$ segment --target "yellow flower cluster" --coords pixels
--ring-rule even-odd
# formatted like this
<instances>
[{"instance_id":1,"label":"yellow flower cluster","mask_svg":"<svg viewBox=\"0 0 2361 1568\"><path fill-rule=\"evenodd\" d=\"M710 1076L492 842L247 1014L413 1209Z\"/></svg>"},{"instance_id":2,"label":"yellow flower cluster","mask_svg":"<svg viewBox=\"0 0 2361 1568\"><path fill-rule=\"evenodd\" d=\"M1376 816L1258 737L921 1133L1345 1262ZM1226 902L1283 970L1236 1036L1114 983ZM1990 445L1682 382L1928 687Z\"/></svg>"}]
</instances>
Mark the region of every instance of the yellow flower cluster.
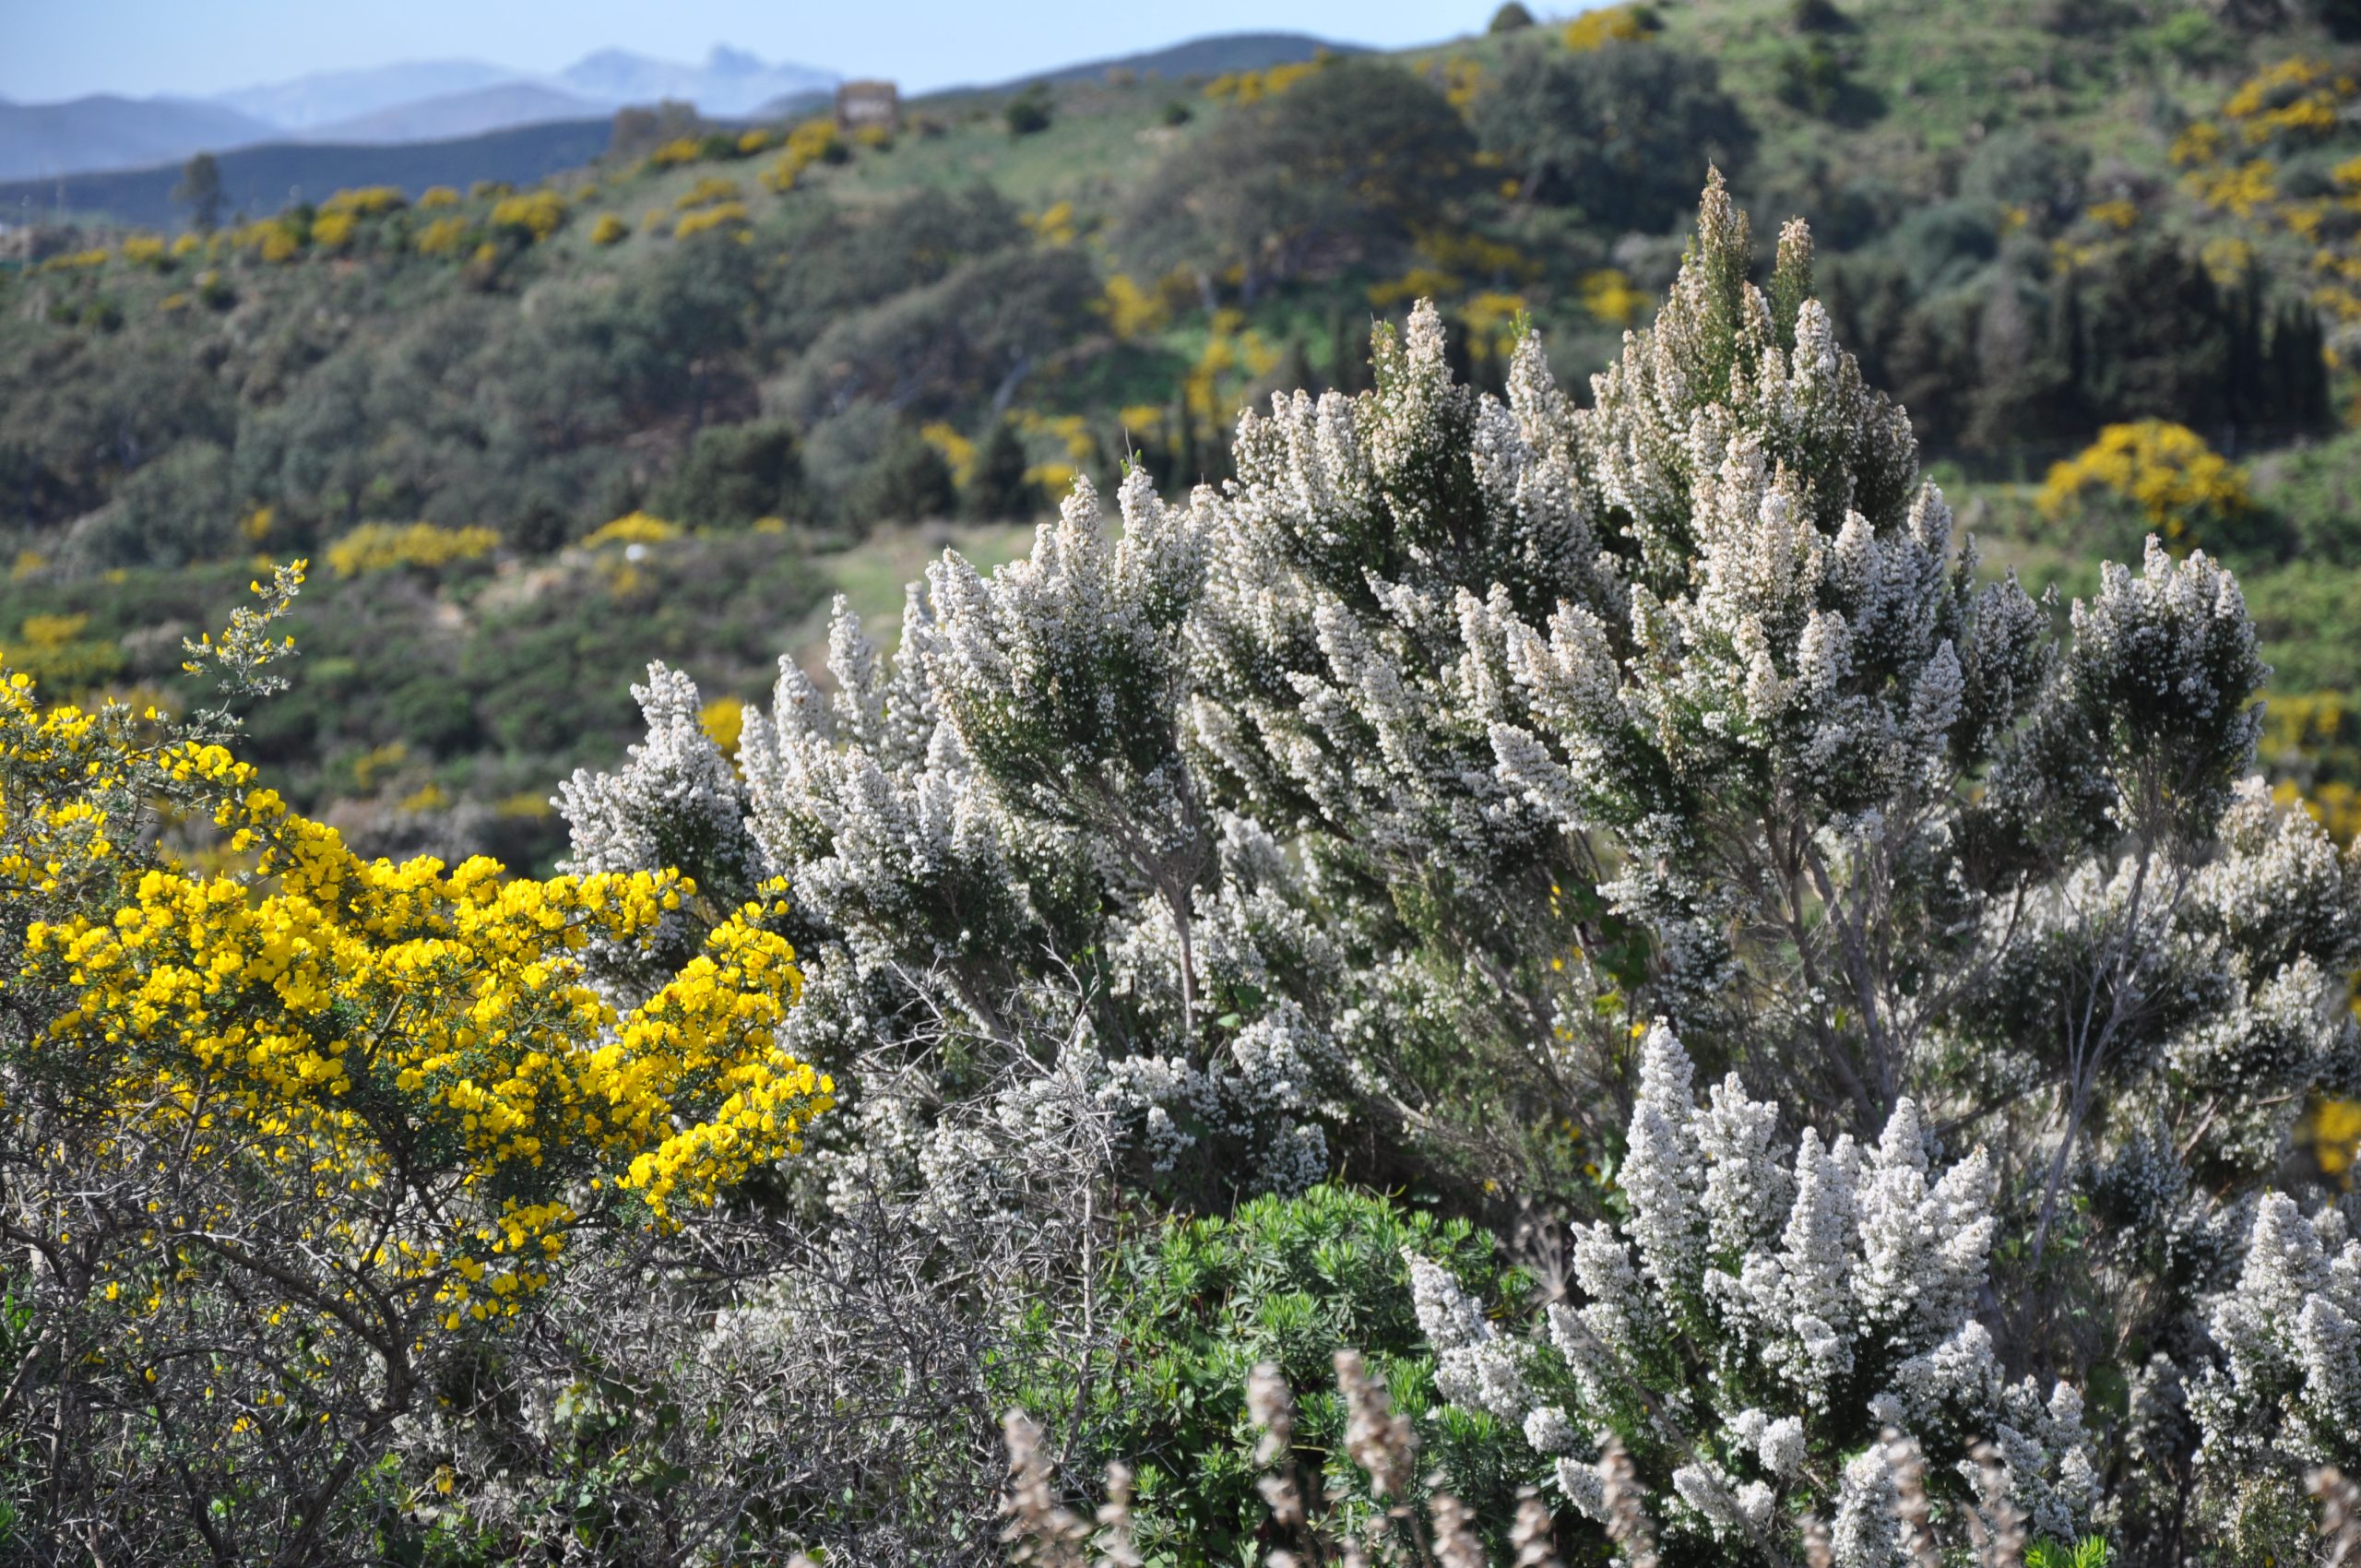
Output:
<instances>
[{"instance_id":1,"label":"yellow flower cluster","mask_svg":"<svg viewBox=\"0 0 2361 1568\"><path fill-rule=\"evenodd\" d=\"M2117 198L2096 204L2087 208L2085 216L2094 222L2120 232L2128 232L2141 221L2142 212L2137 204L2128 199Z\"/></svg>"},{"instance_id":2,"label":"yellow flower cluster","mask_svg":"<svg viewBox=\"0 0 2361 1568\"><path fill-rule=\"evenodd\" d=\"M510 879L494 861L362 861L330 827L298 817L223 747L183 739L147 742L125 709L42 708L19 674L0 694L0 923L24 932L10 991L36 1023L13 1049L7 1104L11 1147L54 1162L27 1191L148 1188L148 1229L92 1264L94 1287L160 1303L181 1277L154 1260L191 1248L255 1260L267 1245L296 1311L354 1301L415 1303L421 1329L509 1317L551 1278L572 1231L599 1214L639 1214L662 1228L764 1164L800 1152L808 1123L832 1106L833 1083L781 1049L777 1033L802 984L790 946L765 925L785 908L771 889L714 930L701 952L645 1003L626 1010L589 982L592 954L644 947L695 892L678 873ZM141 802L161 797L223 835L228 869L201 874L142 850Z\"/></svg>"},{"instance_id":3,"label":"yellow flower cluster","mask_svg":"<svg viewBox=\"0 0 2361 1568\"><path fill-rule=\"evenodd\" d=\"M2361 831L2361 792L2339 779L2312 778L2333 752L2349 753L2361 733L2361 719L2345 693L2323 691L2308 693L2273 693L2266 703L2259 752L2271 771L2310 778L2302 788L2288 778L2274 787L2274 796L2284 806L2300 802L2340 844L2348 843Z\"/></svg>"},{"instance_id":4,"label":"yellow flower cluster","mask_svg":"<svg viewBox=\"0 0 2361 1568\"><path fill-rule=\"evenodd\" d=\"M1061 200L1040 213L1020 215L1020 223L1043 244L1052 247L1070 245L1078 238L1082 230L1072 200Z\"/></svg>"},{"instance_id":5,"label":"yellow flower cluster","mask_svg":"<svg viewBox=\"0 0 2361 1568\"><path fill-rule=\"evenodd\" d=\"M480 558L497 547L499 537L492 529L478 527L450 529L421 522L409 524L363 523L327 547L328 562L339 576L348 577L410 566L434 568Z\"/></svg>"},{"instance_id":6,"label":"yellow flower cluster","mask_svg":"<svg viewBox=\"0 0 2361 1568\"><path fill-rule=\"evenodd\" d=\"M291 261L302 254L309 232L296 218L283 216L256 221L232 232L229 242L235 247L251 251L266 263L276 265Z\"/></svg>"},{"instance_id":7,"label":"yellow flower cluster","mask_svg":"<svg viewBox=\"0 0 2361 1568\"><path fill-rule=\"evenodd\" d=\"M582 540L584 547L593 549L611 544L651 544L664 541L679 537L680 529L673 523L635 511L604 524Z\"/></svg>"},{"instance_id":8,"label":"yellow flower cluster","mask_svg":"<svg viewBox=\"0 0 2361 1568\"><path fill-rule=\"evenodd\" d=\"M675 199L673 204L675 211L686 211L704 207L740 200L744 193L737 181L716 175L706 175L697 179L689 189Z\"/></svg>"},{"instance_id":9,"label":"yellow flower cluster","mask_svg":"<svg viewBox=\"0 0 2361 1568\"><path fill-rule=\"evenodd\" d=\"M2361 87L2351 75L2335 70L2325 62L2296 55L2260 72L2242 84L2223 105L2224 116L2238 125L2248 144L2256 146L2284 135L2314 139L2333 133L2339 122L2339 109Z\"/></svg>"},{"instance_id":10,"label":"yellow flower cluster","mask_svg":"<svg viewBox=\"0 0 2361 1568\"><path fill-rule=\"evenodd\" d=\"M414 244L421 254L432 256L454 255L463 248L469 232L467 220L457 215L433 220L418 232Z\"/></svg>"},{"instance_id":11,"label":"yellow flower cluster","mask_svg":"<svg viewBox=\"0 0 2361 1568\"><path fill-rule=\"evenodd\" d=\"M2208 521L2245 512L2250 505L2245 472L2211 449L2201 437L2183 425L2153 420L2106 426L2094 444L2071 459L2053 466L2036 499L2042 514L2054 520L2067 517L2102 494L2132 503L2151 526L2177 544Z\"/></svg>"},{"instance_id":12,"label":"yellow flower cluster","mask_svg":"<svg viewBox=\"0 0 2361 1568\"><path fill-rule=\"evenodd\" d=\"M761 1165L801 1150L805 1125L834 1104L834 1083L779 1047L779 1028L802 985L792 949L771 929L779 887L722 921L694 957L637 1007L593 986L593 960L674 940L695 888L677 873L509 879L492 861L361 860L328 827L299 817L219 742L165 731L154 711L44 706L21 670L0 682L0 948L13 1005L0 1029L0 1128L17 1239L61 1260L122 1324L89 1354L92 1365L142 1366L148 1324L208 1312L199 1298L224 1268L267 1291L261 1316L328 1368L323 1347L360 1331L389 1357L397 1342L513 1317L550 1281L581 1225L629 1218L665 1229ZM279 644L267 634L303 576L293 564L274 570L264 605L190 651L258 689ZM158 847L172 824L211 826L194 870ZM71 646L80 623L38 618L28 640Z\"/></svg>"},{"instance_id":13,"label":"yellow flower cluster","mask_svg":"<svg viewBox=\"0 0 2361 1568\"><path fill-rule=\"evenodd\" d=\"M2309 1145L2320 1173L2348 1187L2356 1155L2361 1152L2361 1102L2346 1099L2324 1099L2309 1111L2298 1132L2299 1142Z\"/></svg>"},{"instance_id":14,"label":"yellow flower cluster","mask_svg":"<svg viewBox=\"0 0 2361 1568\"><path fill-rule=\"evenodd\" d=\"M1622 5L1586 11L1566 25L1560 34L1565 48L1574 53L1588 53L1614 42L1644 40L1654 30L1651 19L1638 5Z\"/></svg>"},{"instance_id":15,"label":"yellow flower cluster","mask_svg":"<svg viewBox=\"0 0 2361 1568\"><path fill-rule=\"evenodd\" d=\"M323 202L320 208L321 214L347 214L356 217L375 216L398 209L408 205L406 196L398 186L379 185L338 190Z\"/></svg>"},{"instance_id":16,"label":"yellow flower cluster","mask_svg":"<svg viewBox=\"0 0 2361 1568\"><path fill-rule=\"evenodd\" d=\"M946 422L930 422L921 428L920 434L943 457L952 472L955 483L964 488L972 478L978 449L976 443Z\"/></svg>"},{"instance_id":17,"label":"yellow flower cluster","mask_svg":"<svg viewBox=\"0 0 2361 1568\"><path fill-rule=\"evenodd\" d=\"M2199 168L2184 178L2189 190L2203 204L2248 220L2263 215L2279 196L2276 167L2270 160L2255 159L2237 165L2219 169Z\"/></svg>"},{"instance_id":18,"label":"yellow flower cluster","mask_svg":"<svg viewBox=\"0 0 2361 1568\"><path fill-rule=\"evenodd\" d=\"M491 210L492 226L523 235L534 244L547 239L562 225L566 212L565 199L553 191L540 190L499 199Z\"/></svg>"},{"instance_id":19,"label":"yellow flower cluster","mask_svg":"<svg viewBox=\"0 0 2361 1568\"><path fill-rule=\"evenodd\" d=\"M830 117L804 121L788 134L780 154L760 175L763 184L776 193L783 194L797 185L803 172L816 162L842 162L849 156L849 151Z\"/></svg>"},{"instance_id":20,"label":"yellow flower cluster","mask_svg":"<svg viewBox=\"0 0 2361 1568\"><path fill-rule=\"evenodd\" d=\"M80 692L104 683L122 672L124 657L119 644L111 638L84 636L89 618L87 614L38 614L25 618L16 642L0 646L0 662L69 692Z\"/></svg>"},{"instance_id":21,"label":"yellow flower cluster","mask_svg":"<svg viewBox=\"0 0 2361 1568\"><path fill-rule=\"evenodd\" d=\"M1618 268L1596 269L1584 274L1580 285L1584 304L1595 320L1609 326L1627 327L1637 323L1654 304L1652 295L1633 286L1628 275Z\"/></svg>"},{"instance_id":22,"label":"yellow flower cluster","mask_svg":"<svg viewBox=\"0 0 2361 1568\"><path fill-rule=\"evenodd\" d=\"M743 202L732 200L682 213L674 225L674 237L683 239L706 232L729 229L749 222L749 210Z\"/></svg>"},{"instance_id":23,"label":"yellow flower cluster","mask_svg":"<svg viewBox=\"0 0 2361 1568\"><path fill-rule=\"evenodd\" d=\"M2187 170L2182 184L2201 203L2237 218L2265 234L2281 231L2311 248L2312 303L2340 322L2361 322L2361 159L2349 159L2329 171L2332 192L2296 196L2283 188L2278 163L2259 154L2272 145L2312 143L2335 134L2361 95L2361 79L2322 61L2297 56L2281 62L2248 79L2227 97L2221 110L2222 124L2199 119L2177 137L2170 151L2174 162ZM2241 162L2226 156L2234 137L2248 151Z\"/></svg>"},{"instance_id":24,"label":"yellow flower cluster","mask_svg":"<svg viewBox=\"0 0 2361 1568\"><path fill-rule=\"evenodd\" d=\"M742 734L745 708L743 699L725 694L705 704L699 713L699 726L725 755L735 755Z\"/></svg>"},{"instance_id":25,"label":"yellow flower cluster","mask_svg":"<svg viewBox=\"0 0 2361 1568\"><path fill-rule=\"evenodd\" d=\"M1119 272L1110 276L1096 308L1119 341L1129 341L1160 329L1169 319L1170 312L1162 291L1150 291L1127 274Z\"/></svg>"},{"instance_id":26,"label":"yellow flower cluster","mask_svg":"<svg viewBox=\"0 0 2361 1568\"><path fill-rule=\"evenodd\" d=\"M1223 382L1237 375L1249 380L1264 375L1278 363L1281 352L1259 329L1247 326L1242 312L1225 308L1213 314L1208 339L1183 379L1182 398L1190 416L1204 428L1217 428L1234 416L1234 409L1225 404L1220 391Z\"/></svg>"},{"instance_id":27,"label":"yellow flower cluster","mask_svg":"<svg viewBox=\"0 0 2361 1568\"><path fill-rule=\"evenodd\" d=\"M1330 57L1324 52L1312 60L1275 65L1263 69L1228 72L1214 77L1203 90L1208 100L1247 105L1277 96L1329 63Z\"/></svg>"}]
</instances>

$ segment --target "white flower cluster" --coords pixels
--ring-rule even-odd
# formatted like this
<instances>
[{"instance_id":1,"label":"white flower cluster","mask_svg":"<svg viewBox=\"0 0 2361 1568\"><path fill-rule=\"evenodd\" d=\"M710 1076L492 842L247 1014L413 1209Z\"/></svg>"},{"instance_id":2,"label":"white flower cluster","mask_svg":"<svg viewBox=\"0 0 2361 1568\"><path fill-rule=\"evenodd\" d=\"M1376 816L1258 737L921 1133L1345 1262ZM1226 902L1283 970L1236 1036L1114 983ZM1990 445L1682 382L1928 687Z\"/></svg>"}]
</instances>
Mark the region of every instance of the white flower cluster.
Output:
<instances>
[{"instance_id":1,"label":"white flower cluster","mask_svg":"<svg viewBox=\"0 0 2361 1568\"><path fill-rule=\"evenodd\" d=\"M1033 555L987 578L949 554L911 594L900 648L886 658L839 600L830 631L828 695L784 659L770 711L746 715L736 773L698 727L694 684L659 666L644 695L651 735L618 774L577 777L562 794L582 869L680 863L719 894L786 877L813 985L788 1026L812 1058L843 1065L855 1111L836 1123L848 1146L835 1169L852 1185L928 1191L921 1206L941 1214L987 1195L1003 1143L955 1108L982 1094L976 1113L1005 1132L1041 1111L1053 1086L1120 1118L1147 1175L1163 1181L1193 1159L1196 1180L1294 1191L1323 1177L1343 1062L1319 1024L1284 992L1286 980L1335 972L1336 956L1303 918L1286 857L1254 824L1210 813L1180 751L1184 615L1196 599L1207 522L1202 511L1166 506L1136 474L1122 488L1123 535L1111 542L1086 483L1040 533ZM951 1037L977 1062L965 1084L915 1062ZM1047 1076L1014 1066L1050 1060Z\"/></svg>"},{"instance_id":2,"label":"white flower cluster","mask_svg":"<svg viewBox=\"0 0 2361 1568\"><path fill-rule=\"evenodd\" d=\"M2234 1497L2257 1479L2291 1479L2315 1467L2361 1465L2361 1241L2352 1237L2343 1210L2331 1206L2309 1221L2288 1195L2271 1192L2257 1206L2242 1266L2236 1282L2213 1303L2209 1326L2224 1361L2207 1369L2189 1390L2189 1403L2201 1436L2197 1460L2219 1494Z\"/></svg>"},{"instance_id":3,"label":"white flower cluster","mask_svg":"<svg viewBox=\"0 0 2361 1568\"><path fill-rule=\"evenodd\" d=\"M648 727L646 741L630 747L626 766L608 774L579 770L563 783L553 802L569 824L572 851L561 869L578 874L674 868L687 873L704 893L735 900L750 896L768 873L764 851L750 834L731 765L702 725L699 690L690 677L656 661L648 666L647 683L631 688ZM691 910L668 910L650 948L602 949L596 956L599 968L624 987L644 989L657 977L671 974L694 953L704 934ZM705 913L716 912L709 896Z\"/></svg>"},{"instance_id":4,"label":"white flower cluster","mask_svg":"<svg viewBox=\"0 0 2361 1568\"><path fill-rule=\"evenodd\" d=\"M1374 395L1275 398L1267 418L1249 412L1239 425L1236 481L1212 533L1207 591L1192 627L1199 690L1189 709L1192 737L1212 771L1265 822L1311 824L1381 864L1415 873L1439 857L1480 874L1548 852L1552 826L1493 776L1481 716L1501 678L1499 624L1514 614L1602 599L1610 579L1582 507L1563 429L1563 406L1532 339L1519 348L1507 407L1450 382L1440 316L1422 303L1399 343L1381 333Z\"/></svg>"},{"instance_id":5,"label":"white flower cluster","mask_svg":"<svg viewBox=\"0 0 2361 1568\"><path fill-rule=\"evenodd\" d=\"M1645 1469L1659 1469L1661 1525L1735 1549L1782 1541L1804 1513L1833 1514L1840 1564L1885 1563L1899 1548L1884 1447L1868 1445L1887 1427L1912 1435L1928 1452L1963 1459L1979 1441L1998 1443L2014 1506L2047 1538L2070 1540L2091 1522L2099 1493L2079 1395L2061 1383L2045 1396L2031 1380L2007 1381L1976 1309L1995 1237L1995 1172L1983 1149L1938 1173L1918 1107L1901 1100L1874 1147L1806 1130L1789 1159L1775 1148L1776 1107L1750 1099L1733 1075L1696 1104L1689 1056L1661 1021L1648 1031L1620 1182L1630 1210L1618 1228L1595 1223L1577 1234L1572 1268L1583 1303L1549 1307L1546 1341L1504 1336L1441 1269L1413 1262L1416 1311L1438 1354L1438 1388L1452 1401L1518 1423L1572 1502L1596 1512L1602 1480L1589 1455L1618 1437Z\"/></svg>"},{"instance_id":6,"label":"white flower cluster","mask_svg":"<svg viewBox=\"0 0 2361 1568\"><path fill-rule=\"evenodd\" d=\"M1880 1117L1903 1090L1923 1012L1885 985L1864 918L1871 906L1914 918L1920 898L1958 898L1957 784L2040 698L2049 660L2047 620L2011 579L1978 588L1973 551L1953 551L1952 514L1934 486L1918 484L1907 419L1865 386L1809 291L1809 243L1798 224L1785 234L1770 296L1745 281L1750 249L1745 221L1718 184L1709 188L1691 256L1652 330L1628 336L1622 362L1596 380L1594 408L1560 413L1588 515L1618 520L1612 543L1630 584L1619 592L1572 595L1468 637L1470 653L1498 644L1505 679L1485 690L1482 712L1497 776L1568 831L1616 837L1629 851L1602 892L1617 909L1653 927L1666 955L1655 1001L1733 1051L1778 1060L1819 1099L1840 1098L1861 1118ZM1807 948L1800 964L1730 944L1733 922ZM1844 918L1807 930L1798 911L1804 901L1833 904ZM1774 987L1759 1008L1732 1004Z\"/></svg>"}]
</instances>

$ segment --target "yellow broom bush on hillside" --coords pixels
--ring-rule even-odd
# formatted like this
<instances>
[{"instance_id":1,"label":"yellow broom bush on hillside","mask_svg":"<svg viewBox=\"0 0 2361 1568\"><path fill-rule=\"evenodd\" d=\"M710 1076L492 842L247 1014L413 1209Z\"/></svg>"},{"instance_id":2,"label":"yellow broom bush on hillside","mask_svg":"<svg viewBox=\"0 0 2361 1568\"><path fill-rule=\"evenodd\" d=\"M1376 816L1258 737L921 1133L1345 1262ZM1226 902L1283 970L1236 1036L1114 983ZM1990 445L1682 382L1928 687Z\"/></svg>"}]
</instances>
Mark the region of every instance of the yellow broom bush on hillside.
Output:
<instances>
[{"instance_id":1,"label":"yellow broom bush on hillside","mask_svg":"<svg viewBox=\"0 0 2361 1568\"><path fill-rule=\"evenodd\" d=\"M328 562L340 578L409 566L435 568L483 557L497 546L500 538L494 530L481 527L445 528L423 522L408 524L363 523L330 544L327 552Z\"/></svg>"},{"instance_id":2,"label":"yellow broom bush on hillside","mask_svg":"<svg viewBox=\"0 0 2361 1568\"><path fill-rule=\"evenodd\" d=\"M18 1352L39 1362L45 1451L60 1488L109 1489L212 1486L230 1537L243 1524L234 1474L272 1473L280 1491L262 1535L292 1561L398 1418L443 1386L472 1340L528 1315L592 1229L666 1229L760 1166L800 1151L807 1123L832 1105L832 1081L782 1051L776 1033L802 985L792 948L769 927L785 907L777 889L719 919L693 957L639 998L594 981L599 955L643 953L696 896L674 872L514 879L492 861L362 860L330 827L301 817L224 745L229 721L218 713L180 728L123 707L45 706L29 676L0 675L0 957L10 1002L0 1020L0 1215ZM191 652L247 693L269 690L268 666L288 650L270 632L301 576L291 566L263 589L269 603Z\"/></svg>"},{"instance_id":3,"label":"yellow broom bush on hillside","mask_svg":"<svg viewBox=\"0 0 2361 1568\"><path fill-rule=\"evenodd\" d=\"M2203 540L2211 529L2251 510L2245 471L2215 452L2193 431L2173 422L2151 420L2106 426L2096 441L2071 459L2052 466L2036 499L2043 517L2055 520L2070 519L2095 506L2129 504L2150 529L2174 545Z\"/></svg>"}]
</instances>

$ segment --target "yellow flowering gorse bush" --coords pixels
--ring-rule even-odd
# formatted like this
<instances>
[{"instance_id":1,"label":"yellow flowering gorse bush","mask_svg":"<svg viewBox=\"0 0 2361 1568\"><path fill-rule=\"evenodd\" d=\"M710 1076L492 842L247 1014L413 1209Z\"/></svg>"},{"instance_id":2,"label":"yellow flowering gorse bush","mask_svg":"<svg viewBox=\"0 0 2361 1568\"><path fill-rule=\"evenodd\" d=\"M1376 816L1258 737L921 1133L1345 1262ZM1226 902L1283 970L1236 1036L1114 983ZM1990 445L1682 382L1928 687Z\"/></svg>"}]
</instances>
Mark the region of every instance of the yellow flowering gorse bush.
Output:
<instances>
[{"instance_id":1,"label":"yellow flowering gorse bush","mask_svg":"<svg viewBox=\"0 0 2361 1568\"><path fill-rule=\"evenodd\" d=\"M833 1105L834 1083L777 1043L802 983L791 946L770 927L786 908L777 883L718 922L690 957L637 1000L601 981L601 963L645 954L696 897L693 882L671 871L513 879L493 861L362 860L329 826L302 818L203 727L168 728L154 711L44 705L21 671L0 682L0 967L9 978L0 1028L0 1238L30 1265L36 1348L60 1408L117 1411L101 1429L128 1454L164 1443L235 1472L271 1463L315 1467L317 1485L279 1539L314 1530L357 1461L435 1383L445 1358L525 1314L564 1268L585 1231L663 1233L762 1165L800 1153L808 1123ZM295 578L275 578L279 602L191 653L247 683L289 650L267 633ZM126 1487L154 1467L115 1459ZM185 861L166 840L201 844Z\"/></svg>"},{"instance_id":2,"label":"yellow flowering gorse bush","mask_svg":"<svg viewBox=\"0 0 2361 1568\"><path fill-rule=\"evenodd\" d=\"M498 546L499 537L494 530L480 527L445 528L422 522L409 524L363 523L330 544L326 556L339 576L348 577L408 566L438 567L481 558Z\"/></svg>"},{"instance_id":3,"label":"yellow flowering gorse bush","mask_svg":"<svg viewBox=\"0 0 2361 1568\"><path fill-rule=\"evenodd\" d=\"M2212 523L2247 512L2251 507L2244 471L2211 449L2200 435L2179 424L2154 420L2106 426L2096 441L2075 457L2052 466L2036 500L2043 516L2056 520L2075 513L2100 495L2132 503L2147 524L2176 544Z\"/></svg>"},{"instance_id":4,"label":"yellow flowering gorse bush","mask_svg":"<svg viewBox=\"0 0 2361 1568\"><path fill-rule=\"evenodd\" d=\"M542 190L502 198L492 208L491 220L493 227L517 233L535 243L547 239L563 224L566 211L565 199L554 192Z\"/></svg>"},{"instance_id":5,"label":"yellow flowering gorse bush","mask_svg":"<svg viewBox=\"0 0 2361 1568\"><path fill-rule=\"evenodd\" d=\"M608 522L581 540L585 548L595 549L611 544L655 544L677 538L681 531L676 525L638 510Z\"/></svg>"}]
</instances>

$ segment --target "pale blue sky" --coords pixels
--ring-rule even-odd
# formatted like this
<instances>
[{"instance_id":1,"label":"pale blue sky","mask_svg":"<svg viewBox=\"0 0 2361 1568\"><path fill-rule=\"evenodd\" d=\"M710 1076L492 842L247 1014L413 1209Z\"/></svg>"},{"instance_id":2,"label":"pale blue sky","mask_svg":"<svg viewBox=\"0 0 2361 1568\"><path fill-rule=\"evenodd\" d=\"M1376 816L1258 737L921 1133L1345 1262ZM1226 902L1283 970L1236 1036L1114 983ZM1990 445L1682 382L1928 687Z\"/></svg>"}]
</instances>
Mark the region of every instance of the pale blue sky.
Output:
<instances>
[{"instance_id":1,"label":"pale blue sky","mask_svg":"<svg viewBox=\"0 0 2361 1568\"><path fill-rule=\"evenodd\" d=\"M1498 0L1189 0L1185 6L1145 6L1110 0L1021 0L1015 5L978 5L969 0L0 0L0 98L42 102L94 92L207 94L316 71L463 56L531 71L553 71L599 48L616 47L669 59L699 59L717 42L852 75L889 76L911 89L1010 77L1028 71L1230 30L1298 30L1385 47L1427 42L1481 28ZM1579 0L1535 10L1580 8Z\"/></svg>"}]
</instances>

